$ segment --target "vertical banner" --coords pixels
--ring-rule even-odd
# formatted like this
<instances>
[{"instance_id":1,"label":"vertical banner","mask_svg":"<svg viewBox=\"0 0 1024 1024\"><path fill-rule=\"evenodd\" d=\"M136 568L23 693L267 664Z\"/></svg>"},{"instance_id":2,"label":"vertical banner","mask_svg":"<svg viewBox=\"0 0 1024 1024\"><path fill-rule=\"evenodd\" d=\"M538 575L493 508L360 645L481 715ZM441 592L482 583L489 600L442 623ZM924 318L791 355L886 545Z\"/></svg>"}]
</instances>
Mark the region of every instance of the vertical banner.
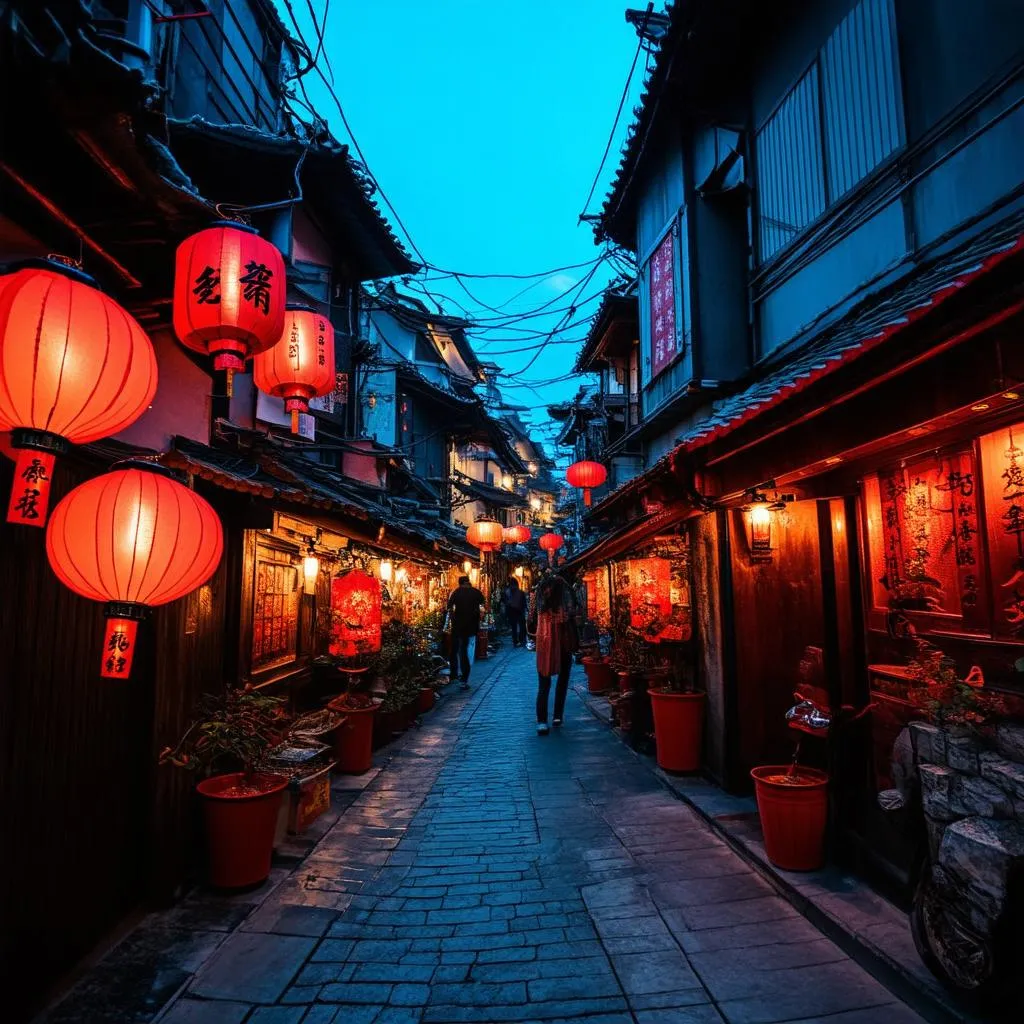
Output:
<instances>
[{"instance_id":1,"label":"vertical banner","mask_svg":"<svg viewBox=\"0 0 1024 1024\"><path fill-rule=\"evenodd\" d=\"M674 272L674 230L670 230L654 252L649 263L649 283L651 326L651 379L655 378L670 364L677 354Z\"/></svg>"}]
</instances>

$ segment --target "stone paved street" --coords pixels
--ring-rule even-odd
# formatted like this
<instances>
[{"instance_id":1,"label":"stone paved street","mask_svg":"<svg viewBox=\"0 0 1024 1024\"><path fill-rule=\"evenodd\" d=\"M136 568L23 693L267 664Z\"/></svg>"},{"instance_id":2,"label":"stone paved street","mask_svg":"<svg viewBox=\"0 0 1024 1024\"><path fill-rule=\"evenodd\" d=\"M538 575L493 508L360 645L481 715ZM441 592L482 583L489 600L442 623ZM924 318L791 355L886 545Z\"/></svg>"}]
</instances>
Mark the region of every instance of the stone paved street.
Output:
<instances>
[{"instance_id":1,"label":"stone paved street","mask_svg":"<svg viewBox=\"0 0 1024 1024\"><path fill-rule=\"evenodd\" d=\"M831 1024L909 1024L920 1019L799 915L668 790L640 760L570 695L565 727L543 739L534 734L532 654L511 651L486 666L487 675L469 695L454 694L364 791L298 870L217 949L160 1019L165 1024L328 1024L387 1024L585 1020L592 1024L689 1024L827 1021Z\"/></svg>"}]
</instances>

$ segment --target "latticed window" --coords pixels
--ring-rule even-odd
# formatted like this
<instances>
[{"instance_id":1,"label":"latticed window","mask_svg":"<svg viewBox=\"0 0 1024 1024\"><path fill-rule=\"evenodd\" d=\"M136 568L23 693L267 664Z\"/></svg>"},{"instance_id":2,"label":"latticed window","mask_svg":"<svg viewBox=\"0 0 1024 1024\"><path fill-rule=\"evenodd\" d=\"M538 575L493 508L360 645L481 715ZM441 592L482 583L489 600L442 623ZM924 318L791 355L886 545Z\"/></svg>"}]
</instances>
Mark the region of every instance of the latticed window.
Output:
<instances>
[{"instance_id":1,"label":"latticed window","mask_svg":"<svg viewBox=\"0 0 1024 1024\"><path fill-rule=\"evenodd\" d=\"M252 660L252 670L256 672L283 666L296 659L299 620L300 584L297 566L292 564L292 555L288 552L259 543L257 547L254 594Z\"/></svg>"}]
</instances>

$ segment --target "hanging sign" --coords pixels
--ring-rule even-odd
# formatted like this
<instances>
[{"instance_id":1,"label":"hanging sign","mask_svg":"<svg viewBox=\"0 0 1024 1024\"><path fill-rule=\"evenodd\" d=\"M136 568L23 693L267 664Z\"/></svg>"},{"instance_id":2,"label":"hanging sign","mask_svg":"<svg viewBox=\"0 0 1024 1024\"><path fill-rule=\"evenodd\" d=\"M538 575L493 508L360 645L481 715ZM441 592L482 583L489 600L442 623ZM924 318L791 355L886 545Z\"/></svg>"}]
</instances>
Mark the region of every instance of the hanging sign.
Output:
<instances>
[{"instance_id":1,"label":"hanging sign","mask_svg":"<svg viewBox=\"0 0 1024 1024\"><path fill-rule=\"evenodd\" d=\"M651 379L655 377L670 364L677 354L676 335L674 268L674 231L669 231L658 247L649 261L649 284L651 323Z\"/></svg>"}]
</instances>

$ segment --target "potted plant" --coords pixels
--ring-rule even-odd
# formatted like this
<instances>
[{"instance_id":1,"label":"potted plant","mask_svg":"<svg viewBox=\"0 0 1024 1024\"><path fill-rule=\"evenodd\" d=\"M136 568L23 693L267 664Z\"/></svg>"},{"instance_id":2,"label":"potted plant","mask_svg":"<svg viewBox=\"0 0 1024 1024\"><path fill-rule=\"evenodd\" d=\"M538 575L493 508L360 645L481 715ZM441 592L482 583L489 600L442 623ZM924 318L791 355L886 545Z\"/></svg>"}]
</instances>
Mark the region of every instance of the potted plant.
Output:
<instances>
[{"instance_id":1,"label":"potted plant","mask_svg":"<svg viewBox=\"0 0 1024 1024\"><path fill-rule=\"evenodd\" d=\"M175 746L161 751L159 761L203 773L204 777L196 787L203 801L207 832L210 883L217 888L238 889L261 884L269 875L277 819L288 777L259 769L268 750L278 743L286 732L287 719L283 712L283 699L264 695L249 686L231 690L221 695L206 695L200 703L199 715Z\"/></svg>"},{"instance_id":2,"label":"potted plant","mask_svg":"<svg viewBox=\"0 0 1024 1024\"><path fill-rule=\"evenodd\" d=\"M353 664L355 657L337 657L337 668L346 677L346 692L328 702L328 708L341 713L346 717L335 732L335 750L336 770L346 774L364 774L372 765L372 745L375 716L381 702L362 690L363 681L367 676L369 666Z\"/></svg>"},{"instance_id":3,"label":"potted plant","mask_svg":"<svg viewBox=\"0 0 1024 1024\"><path fill-rule=\"evenodd\" d=\"M677 660L674 664L666 655L652 668L648 688L653 718L657 763L663 770L673 772L691 772L700 768L705 698L705 694L694 689L691 672Z\"/></svg>"}]
</instances>

